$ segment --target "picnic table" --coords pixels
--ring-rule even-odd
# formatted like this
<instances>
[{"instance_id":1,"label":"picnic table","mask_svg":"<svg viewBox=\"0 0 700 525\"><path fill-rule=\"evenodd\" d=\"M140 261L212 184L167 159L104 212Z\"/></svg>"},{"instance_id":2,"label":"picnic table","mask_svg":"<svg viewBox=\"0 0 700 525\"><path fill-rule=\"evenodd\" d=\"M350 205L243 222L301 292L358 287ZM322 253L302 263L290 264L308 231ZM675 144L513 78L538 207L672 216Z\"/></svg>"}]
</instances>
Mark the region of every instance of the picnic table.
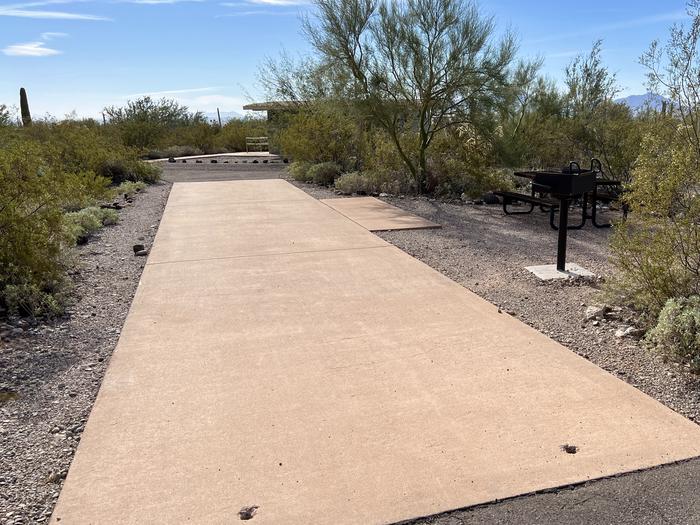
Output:
<instances>
[{"instance_id":1,"label":"picnic table","mask_svg":"<svg viewBox=\"0 0 700 525\"><path fill-rule=\"evenodd\" d=\"M549 211L550 226L559 232L558 239L557 270L565 271L567 233L568 229L582 229L589 219L596 228L609 228L611 224L598 224L596 215L598 202L600 198L598 188L602 186L615 187L621 186L621 182L600 177L602 167L599 160L592 158L590 170L581 169L578 163L573 162L561 170L530 170L514 172L515 176L523 177L532 181L531 195L511 192L494 192L503 198L503 209L506 214L524 214L531 213L537 205L543 211ZM582 212L580 224L569 225L568 221L569 207L572 199L582 198ZM522 202L530 204L530 209L525 211L514 211L507 208L514 202ZM557 209L559 213L559 225L555 224L554 216ZM590 198L591 208L590 214L587 207Z\"/></svg>"}]
</instances>

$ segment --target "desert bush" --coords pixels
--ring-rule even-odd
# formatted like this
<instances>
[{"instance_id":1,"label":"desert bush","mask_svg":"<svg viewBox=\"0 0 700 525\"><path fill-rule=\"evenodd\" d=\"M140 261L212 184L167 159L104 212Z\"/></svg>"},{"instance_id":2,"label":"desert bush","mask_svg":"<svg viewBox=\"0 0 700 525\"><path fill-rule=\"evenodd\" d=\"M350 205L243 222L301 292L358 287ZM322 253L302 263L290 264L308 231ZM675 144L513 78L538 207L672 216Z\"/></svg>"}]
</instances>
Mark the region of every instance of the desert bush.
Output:
<instances>
[{"instance_id":1,"label":"desert bush","mask_svg":"<svg viewBox=\"0 0 700 525\"><path fill-rule=\"evenodd\" d=\"M411 188L409 178L400 172L394 172L379 170L365 170L361 172L355 172L345 173L335 180L335 188L339 191L345 194L373 194L386 193L395 195L409 192Z\"/></svg>"},{"instance_id":2,"label":"desert bush","mask_svg":"<svg viewBox=\"0 0 700 525\"><path fill-rule=\"evenodd\" d=\"M361 194L372 192L368 188L367 180L362 173L356 171L343 174L338 178L335 181L334 185L336 189L344 194L349 195L354 193Z\"/></svg>"},{"instance_id":3,"label":"desert bush","mask_svg":"<svg viewBox=\"0 0 700 525\"><path fill-rule=\"evenodd\" d=\"M0 104L0 127L8 127L12 125L14 120L11 112L9 108L4 104Z\"/></svg>"},{"instance_id":4,"label":"desert bush","mask_svg":"<svg viewBox=\"0 0 700 525\"><path fill-rule=\"evenodd\" d=\"M297 181L304 182L311 182L312 178L309 174L309 170L312 165L310 162L300 161L294 161L289 165L288 170L293 179Z\"/></svg>"},{"instance_id":5,"label":"desert bush","mask_svg":"<svg viewBox=\"0 0 700 525\"><path fill-rule=\"evenodd\" d=\"M58 313L62 301L62 291L65 285L65 271L70 261L66 248L71 242L63 226L65 209L75 207L76 203L95 202L106 194L109 181L89 171L68 171L55 160L61 156L50 144L44 144L25 138L6 141L0 149L0 306L12 313L37 315Z\"/></svg>"},{"instance_id":6,"label":"desert bush","mask_svg":"<svg viewBox=\"0 0 700 525\"><path fill-rule=\"evenodd\" d=\"M118 186L113 189L113 194L117 196L124 195L130 197L137 193L141 192L146 188L146 184L142 182L125 181Z\"/></svg>"},{"instance_id":7,"label":"desert bush","mask_svg":"<svg viewBox=\"0 0 700 525\"><path fill-rule=\"evenodd\" d=\"M692 296L687 298L673 298L668 300L660 312L656 326L648 332L647 339L651 344L671 358L687 365L695 372L700 373L700 296Z\"/></svg>"},{"instance_id":8,"label":"desert bush","mask_svg":"<svg viewBox=\"0 0 700 525\"><path fill-rule=\"evenodd\" d=\"M88 121L79 121L47 122L35 121L31 128L20 128L14 134L14 138L21 140L31 140L41 142L45 146L41 154L49 162L56 165L69 172L92 172L102 177L106 177L117 185L125 180L153 182L159 178L160 169L157 165L144 163L140 160L138 151L122 144L118 135L107 128Z\"/></svg>"},{"instance_id":9,"label":"desert bush","mask_svg":"<svg viewBox=\"0 0 700 525\"><path fill-rule=\"evenodd\" d=\"M188 108L173 100L165 99L155 100L148 96L133 100L129 100L124 107L111 106L104 109L105 114L109 117L110 124L117 132L123 144L143 152L176 144L185 144L200 147L196 142L201 142L203 137L208 137L210 131L203 115L199 113L191 113ZM191 136L197 135L198 139L194 140L183 141L173 137L169 140L165 140L168 135L172 136L175 131L184 128Z\"/></svg>"},{"instance_id":10,"label":"desert bush","mask_svg":"<svg viewBox=\"0 0 700 525\"><path fill-rule=\"evenodd\" d=\"M63 225L67 238L71 242L77 244L84 244L89 238L94 233L104 226L116 224L118 220L118 213L114 210L91 206L76 212L71 212L64 215Z\"/></svg>"},{"instance_id":11,"label":"desert bush","mask_svg":"<svg viewBox=\"0 0 700 525\"><path fill-rule=\"evenodd\" d=\"M633 179L624 198L632 211L627 221L616 228L611 243L612 261L618 270L608 284L608 291L621 302L629 304L643 312L650 324L670 298L700 295L700 237L698 229L700 218L700 205L697 192L700 187L700 174L697 168L700 158L697 150L688 140L687 128L673 117L661 115L647 129L633 175Z\"/></svg>"},{"instance_id":12,"label":"desert bush","mask_svg":"<svg viewBox=\"0 0 700 525\"><path fill-rule=\"evenodd\" d=\"M110 179L113 184L120 184L126 181L152 183L156 182L160 177L161 169L156 163L146 163L136 159L122 158L115 158L102 161L96 168L96 172L101 176Z\"/></svg>"},{"instance_id":13,"label":"desert bush","mask_svg":"<svg viewBox=\"0 0 700 525\"><path fill-rule=\"evenodd\" d=\"M230 152L246 151L246 137L253 137L266 136L268 132L267 129L267 121L255 118L246 118L244 119L233 119L228 122L222 127L215 140L215 145L220 148Z\"/></svg>"},{"instance_id":14,"label":"desert bush","mask_svg":"<svg viewBox=\"0 0 700 525\"><path fill-rule=\"evenodd\" d=\"M150 159L157 159L173 157L179 157L196 156L204 154L203 151L193 146L186 146L174 145L161 150L152 150L148 152L147 157Z\"/></svg>"},{"instance_id":15,"label":"desert bush","mask_svg":"<svg viewBox=\"0 0 700 525\"><path fill-rule=\"evenodd\" d=\"M477 198L487 192L497 190L512 190L514 186L512 170L494 167L496 163L493 142L489 138L485 138L474 126L463 126L459 128L445 131L437 135L431 149L428 163L429 169L427 188L436 195L451 196L459 196L463 194L471 198Z\"/></svg>"},{"instance_id":16,"label":"desert bush","mask_svg":"<svg viewBox=\"0 0 700 525\"><path fill-rule=\"evenodd\" d=\"M314 164L308 169L307 176L311 181L317 184L328 186L333 184L336 178L340 176L341 172L341 168L338 164L331 162L323 162L325 163Z\"/></svg>"},{"instance_id":17,"label":"desert bush","mask_svg":"<svg viewBox=\"0 0 700 525\"><path fill-rule=\"evenodd\" d=\"M352 115L339 106L323 103L302 109L288 117L286 124L280 132L278 139L282 153L297 161L304 161L314 163L333 162L341 165L343 169L354 169L361 149L361 123Z\"/></svg>"}]
</instances>

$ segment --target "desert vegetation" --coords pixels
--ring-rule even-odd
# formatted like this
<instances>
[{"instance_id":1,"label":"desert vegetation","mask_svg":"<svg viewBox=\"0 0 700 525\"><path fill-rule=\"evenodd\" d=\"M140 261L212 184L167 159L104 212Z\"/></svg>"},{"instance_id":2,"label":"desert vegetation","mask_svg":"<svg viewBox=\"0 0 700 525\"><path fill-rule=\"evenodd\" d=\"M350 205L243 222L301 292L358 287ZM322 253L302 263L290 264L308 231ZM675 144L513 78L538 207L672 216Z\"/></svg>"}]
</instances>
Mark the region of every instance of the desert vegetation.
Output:
<instances>
[{"instance_id":1,"label":"desert vegetation","mask_svg":"<svg viewBox=\"0 0 700 525\"><path fill-rule=\"evenodd\" d=\"M607 300L636 309L650 344L696 368L700 355L700 326L695 326L700 280L699 214L697 173L700 159L698 38L700 34L700 4L693 0L687 6L691 24L673 26L666 44L654 42L640 60L648 68L648 90L664 96L664 104L634 110L618 100L619 84L603 61L603 42L594 41L590 50L574 58L563 72L564 88L539 73L541 62L519 60L516 40L509 34L496 39L496 22L462 0L410 0L403 2L316 0L316 15L304 20L305 33L315 52L297 62L285 56L265 63L260 77L270 99L290 101L294 106L277 132L281 151L295 160L289 171L294 179L328 185L345 194L411 193L474 200L493 190L511 190L519 183L510 176L516 168L558 168L573 160L600 159L605 177L625 182L623 204L632 210L629 220L616 224L612 238L612 261L618 272L607 283Z\"/></svg>"},{"instance_id":2,"label":"desert vegetation","mask_svg":"<svg viewBox=\"0 0 700 525\"><path fill-rule=\"evenodd\" d=\"M10 315L56 315L65 305L69 283L66 272L73 266L72 245L86 242L90 235L102 226L114 223L118 218L115 211L103 208L116 195L131 194L158 180L160 168L143 160L219 152L245 150L245 136L265 134L265 123L257 118L232 120L222 125L207 121L201 113L193 112L171 99L155 100L147 96L127 102L124 106L105 107L103 121L68 117L62 120L32 117L28 92L20 88L18 115L14 115L9 104L0 105L0 309Z\"/></svg>"},{"instance_id":3,"label":"desert vegetation","mask_svg":"<svg viewBox=\"0 0 700 525\"><path fill-rule=\"evenodd\" d=\"M70 119L60 121L32 118L28 94L21 89L18 114L0 104L0 224L2 251L0 266L0 305L6 312L36 315L60 311L72 244L85 241L95 229L117 218L100 206L115 192L133 192L158 178L158 168L142 160L244 150L246 136L270 135L283 154L294 161L289 170L293 179L329 186L344 194L427 194L437 198L474 201L495 190L513 190L523 183L511 175L518 168L558 168L572 160L600 159L604 176L624 182L623 204L631 210L629 219L615 224L610 255L617 271L606 284L607 300L636 309L650 344L687 363L697 363L699 347L679 353L672 350L676 336L691 341L700 287L699 205L697 200L700 157L699 73L700 3L692 0L687 5L691 23L672 27L667 42L656 42L640 57L648 72L648 91L664 96L662 106L633 109L616 100L620 90L615 74L604 64L601 40L569 62L560 85L540 73L541 61L519 59L517 40L470 2L462 0L409 0L402 2L315 0L315 14L302 22L313 53L297 60L284 56L266 61L259 76L269 99L284 102L286 110L276 115L273 127L261 119L236 119L222 125L172 100L144 97L104 109L102 121Z\"/></svg>"}]
</instances>

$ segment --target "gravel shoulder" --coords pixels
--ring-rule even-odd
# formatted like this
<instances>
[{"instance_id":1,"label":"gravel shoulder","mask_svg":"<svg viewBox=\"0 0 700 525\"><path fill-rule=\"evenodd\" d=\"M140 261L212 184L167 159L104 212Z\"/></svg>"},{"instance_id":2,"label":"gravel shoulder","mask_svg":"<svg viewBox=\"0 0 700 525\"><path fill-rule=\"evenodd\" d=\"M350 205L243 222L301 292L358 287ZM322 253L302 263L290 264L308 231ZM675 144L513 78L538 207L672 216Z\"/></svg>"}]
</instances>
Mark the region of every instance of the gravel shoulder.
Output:
<instances>
[{"instance_id":1,"label":"gravel shoulder","mask_svg":"<svg viewBox=\"0 0 700 525\"><path fill-rule=\"evenodd\" d=\"M0 392L6 392L4 399L0 398L0 524L44 523L48 521L113 351L139 281L147 258L133 256L133 244L152 244L171 186L163 181L134 196L133 202L120 210L118 224L102 229L83 246L76 248L77 264L72 273L74 283L73 302L63 317L53 322L34 326L25 320L7 327L0 324Z\"/></svg>"},{"instance_id":2,"label":"gravel shoulder","mask_svg":"<svg viewBox=\"0 0 700 525\"><path fill-rule=\"evenodd\" d=\"M604 278L612 274L608 246L610 230L593 228L589 225L582 229L569 231L567 261L577 263L596 274L599 278L589 280L541 282L527 270L526 266L555 263L557 234L549 227L547 214L536 211L529 215L504 215L500 205L484 205L448 203L422 197L414 198L382 197L384 201L442 225L441 229L412 230L377 232L381 237L499 307L506 313L513 315L599 366L700 425L700 376L691 373L684 367L665 360L633 337L615 337L616 330L635 323L634 313L627 311L612 312L598 322L585 319L586 307L603 302L601 290ZM314 185L289 181L316 198L337 198L335 191ZM573 221L577 212L571 211Z\"/></svg>"}]
</instances>

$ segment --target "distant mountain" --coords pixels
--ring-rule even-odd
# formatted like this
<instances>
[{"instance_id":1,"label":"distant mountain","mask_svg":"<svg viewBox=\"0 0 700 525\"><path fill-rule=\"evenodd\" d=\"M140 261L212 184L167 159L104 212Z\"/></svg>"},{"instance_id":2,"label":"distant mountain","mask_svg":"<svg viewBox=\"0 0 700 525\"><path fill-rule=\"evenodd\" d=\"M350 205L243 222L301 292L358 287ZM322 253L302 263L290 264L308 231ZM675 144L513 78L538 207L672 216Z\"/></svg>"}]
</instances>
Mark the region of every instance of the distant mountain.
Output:
<instances>
[{"instance_id":1,"label":"distant mountain","mask_svg":"<svg viewBox=\"0 0 700 525\"><path fill-rule=\"evenodd\" d=\"M221 111L221 120L223 124L231 120L236 119L242 118L245 116L235 111ZM210 121L218 122L217 112L205 112L204 115L207 120Z\"/></svg>"},{"instance_id":2,"label":"distant mountain","mask_svg":"<svg viewBox=\"0 0 700 525\"><path fill-rule=\"evenodd\" d=\"M617 99L616 101L627 105L634 111L649 107L653 109L660 110L664 101L668 100L661 95L650 92L642 95L632 95L622 98Z\"/></svg>"}]
</instances>

